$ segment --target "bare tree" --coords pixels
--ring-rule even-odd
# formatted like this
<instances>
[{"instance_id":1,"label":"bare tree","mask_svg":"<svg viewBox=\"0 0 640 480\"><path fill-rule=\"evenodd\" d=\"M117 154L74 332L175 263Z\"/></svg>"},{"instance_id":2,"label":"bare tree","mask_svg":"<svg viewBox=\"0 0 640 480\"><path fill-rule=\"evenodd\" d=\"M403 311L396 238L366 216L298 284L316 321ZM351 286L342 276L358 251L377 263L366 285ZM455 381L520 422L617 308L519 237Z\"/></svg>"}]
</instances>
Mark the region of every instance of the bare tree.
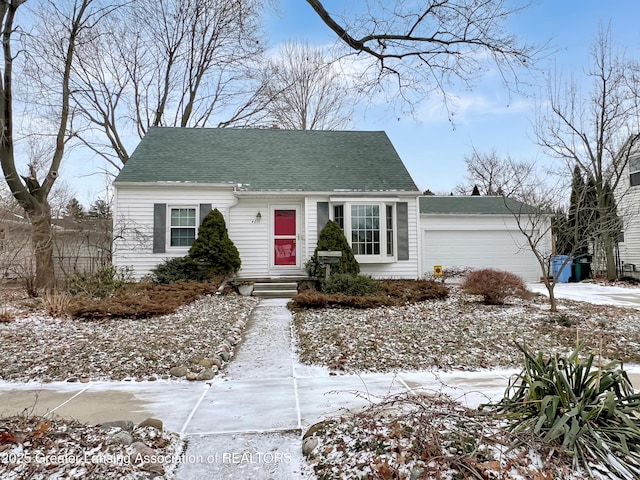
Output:
<instances>
[{"instance_id":1,"label":"bare tree","mask_svg":"<svg viewBox=\"0 0 640 480\"><path fill-rule=\"evenodd\" d=\"M439 90L446 100L446 86L455 80L468 87L487 67L487 59L499 69L505 84L518 86L518 70L530 68L541 51L540 47L523 43L504 28L507 20L521 12L529 5L529 1L511 2L504 0L432 0L417 3L409 0L366 0L357 7L344 7L345 12L328 11L320 0L306 0L326 25L333 30L340 40L352 53L361 54L371 59L375 67L369 70L371 85L377 87L383 79L392 78L401 93L411 91L415 94L427 94L434 89Z\"/></svg>"},{"instance_id":2,"label":"bare tree","mask_svg":"<svg viewBox=\"0 0 640 480\"><path fill-rule=\"evenodd\" d=\"M288 42L282 45L275 58L270 61L265 70L265 101L270 119L278 126L289 129L316 130L335 130L346 127L351 120L355 98L355 93L348 79L334 61L329 61L323 49L298 42Z\"/></svg>"},{"instance_id":3,"label":"bare tree","mask_svg":"<svg viewBox=\"0 0 640 480\"><path fill-rule=\"evenodd\" d=\"M6 181L12 194L26 213L32 226L32 241L35 252L36 277L35 287L51 287L56 284L52 254L51 208L49 201L49 195L56 181L67 144L72 135L69 129L73 113L70 108L70 78L77 47L85 40L85 36L101 18L117 7L112 3L102 4L93 0L76 0L62 4L52 1L37 2L28 22L36 30L33 35L22 35L24 43L16 54L14 50L14 42L19 34L23 33L16 19L17 13L26 0L5 0L0 3L0 15L3 39L2 52L3 67L0 91L0 122L3 127L3 134L0 138L0 161ZM20 123L15 117L14 108L16 101L23 105L31 105L34 110L27 109L28 113L37 113L44 117L40 123L32 119L34 125L32 133L51 138L53 145L44 176L38 174L38 164L28 163L25 174L20 174L17 161L18 143L15 130ZM30 82L39 94L18 99L14 99L15 87L14 81L21 87ZM46 24L38 20L44 17L49 20ZM14 68L20 68L19 75L14 73ZM46 127L49 123L53 126L49 132Z\"/></svg>"},{"instance_id":4,"label":"bare tree","mask_svg":"<svg viewBox=\"0 0 640 480\"><path fill-rule=\"evenodd\" d=\"M610 30L601 28L591 50L591 64L585 74L591 82L591 91L587 94L582 94L575 81L564 84L559 76L549 86L548 110L540 114L536 122L535 133L538 142L548 154L563 161L567 177L576 164L595 189L596 219L591 228L604 252L607 278L613 281L617 276L614 248L620 225L612 201L611 192L617 189L623 176L631 154L637 149L640 141L640 108L637 84L626 59L613 51Z\"/></svg>"},{"instance_id":5,"label":"bare tree","mask_svg":"<svg viewBox=\"0 0 640 480\"><path fill-rule=\"evenodd\" d=\"M455 187L456 193L469 196L477 185L479 194L491 196L500 195L526 200L537 186L534 177L536 166L531 162L517 161L509 156L503 158L494 150L489 153L482 153L474 148L472 154L466 157L467 175L464 182L459 184Z\"/></svg>"},{"instance_id":6,"label":"bare tree","mask_svg":"<svg viewBox=\"0 0 640 480\"><path fill-rule=\"evenodd\" d=\"M89 124L91 130L79 136L84 143L118 169L128 161L130 144L135 144L153 126L202 127L246 122L263 107L256 99L261 87L256 63L263 51L258 22L263 0L168 0L160 2L153 0L136 0L120 10L99 28L94 29L92 42L87 42L79 51L79 61L74 67L73 101Z\"/></svg>"}]
</instances>

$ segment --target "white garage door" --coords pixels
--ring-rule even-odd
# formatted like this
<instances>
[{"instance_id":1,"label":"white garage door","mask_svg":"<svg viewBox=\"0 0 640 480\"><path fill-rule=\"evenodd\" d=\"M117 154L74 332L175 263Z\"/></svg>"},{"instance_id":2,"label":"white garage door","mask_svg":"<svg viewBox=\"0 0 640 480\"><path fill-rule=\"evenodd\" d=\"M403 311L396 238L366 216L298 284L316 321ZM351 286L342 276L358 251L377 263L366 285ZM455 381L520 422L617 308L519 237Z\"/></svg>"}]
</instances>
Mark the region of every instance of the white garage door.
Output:
<instances>
[{"instance_id":1,"label":"white garage door","mask_svg":"<svg viewBox=\"0 0 640 480\"><path fill-rule=\"evenodd\" d=\"M540 277L540 268L538 262L526 243L526 238L518 231L440 231L422 230L422 238L423 272L427 275L433 274L433 265L442 265L445 269L455 267L492 268L511 272L519 276L526 282L538 281Z\"/></svg>"}]
</instances>

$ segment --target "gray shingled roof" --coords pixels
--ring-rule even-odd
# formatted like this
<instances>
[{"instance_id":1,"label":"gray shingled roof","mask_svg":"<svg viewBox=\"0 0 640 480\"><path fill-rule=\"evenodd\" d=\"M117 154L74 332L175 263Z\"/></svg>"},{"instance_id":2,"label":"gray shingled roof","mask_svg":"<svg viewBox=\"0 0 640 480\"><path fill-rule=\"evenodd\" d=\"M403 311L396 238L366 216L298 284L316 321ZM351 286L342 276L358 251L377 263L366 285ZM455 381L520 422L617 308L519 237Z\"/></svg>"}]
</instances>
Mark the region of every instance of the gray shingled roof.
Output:
<instances>
[{"instance_id":1,"label":"gray shingled roof","mask_svg":"<svg viewBox=\"0 0 640 480\"><path fill-rule=\"evenodd\" d=\"M115 183L130 182L178 182L242 184L241 190L254 191L419 191L384 131L314 131L267 129L221 129L169 128L152 128L142 140L116 179Z\"/></svg>"},{"instance_id":2,"label":"gray shingled roof","mask_svg":"<svg viewBox=\"0 0 640 480\"><path fill-rule=\"evenodd\" d=\"M511 198L504 198L500 196L423 196L419 198L420 213L429 214L500 214L527 213L534 212L536 208Z\"/></svg>"}]
</instances>

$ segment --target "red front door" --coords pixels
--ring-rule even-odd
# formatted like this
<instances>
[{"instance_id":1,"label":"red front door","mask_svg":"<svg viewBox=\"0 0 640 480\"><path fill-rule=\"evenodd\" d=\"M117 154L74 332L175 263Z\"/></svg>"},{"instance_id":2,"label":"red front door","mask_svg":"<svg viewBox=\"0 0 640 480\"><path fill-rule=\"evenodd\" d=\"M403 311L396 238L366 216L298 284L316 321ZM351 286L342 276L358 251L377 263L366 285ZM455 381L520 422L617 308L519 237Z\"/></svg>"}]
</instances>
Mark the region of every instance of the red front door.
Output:
<instances>
[{"instance_id":1,"label":"red front door","mask_svg":"<svg viewBox=\"0 0 640 480\"><path fill-rule=\"evenodd\" d=\"M274 219L274 264L277 266L293 266L297 265L296 245L297 233L297 218L295 209L275 209L273 217Z\"/></svg>"}]
</instances>

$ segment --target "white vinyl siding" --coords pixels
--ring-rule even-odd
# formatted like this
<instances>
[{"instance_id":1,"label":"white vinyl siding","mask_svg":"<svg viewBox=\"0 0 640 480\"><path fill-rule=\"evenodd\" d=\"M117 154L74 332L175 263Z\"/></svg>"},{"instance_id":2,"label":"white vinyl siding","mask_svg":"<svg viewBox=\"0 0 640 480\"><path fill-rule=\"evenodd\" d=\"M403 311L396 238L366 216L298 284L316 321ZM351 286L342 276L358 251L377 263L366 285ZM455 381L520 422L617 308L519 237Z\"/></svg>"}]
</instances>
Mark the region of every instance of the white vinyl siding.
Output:
<instances>
[{"instance_id":1,"label":"white vinyl siding","mask_svg":"<svg viewBox=\"0 0 640 480\"><path fill-rule=\"evenodd\" d=\"M114 232L113 263L118 266L131 268L135 277L140 278L149 273L152 268L169 258L185 256L188 252L189 246L167 248L164 252L154 253L154 204L166 204L167 211L173 207L183 206L193 208L198 205L207 204L220 210L228 224L229 207L236 201L231 187L226 190L197 185L182 186L120 186L116 185L114 204ZM169 228L169 218L165 224ZM196 209L197 219L199 214ZM168 246L168 240L164 240Z\"/></svg>"},{"instance_id":2,"label":"white vinyl siding","mask_svg":"<svg viewBox=\"0 0 640 480\"><path fill-rule=\"evenodd\" d=\"M633 186L631 182L636 171L634 169L639 165L632 165L630 160L629 170L630 174L622 177L615 192L618 215L622 219L623 229L623 241L618 244L620 259L622 263L623 270L640 271L640 186Z\"/></svg>"},{"instance_id":3,"label":"white vinyl siding","mask_svg":"<svg viewBox=\"0 0 640 480\"><path fill-rule=\"evenodd\" d=\"M153 253L154 240L154 204L164 204L168 212L172 208L196 208L196 226L201 215L197 205L210 204L212 209L217 208L224 216L230 238L239 250L242 265L238 275L242 277L267 277L278 274L270 266L271 232L271 205L290 205L299 207L300 268L290 274L304 275L304 264L313 254L317 244L318 231L317 202L329 202L329 196L315 195L309 197L290 195L262 195L235 197L232 185L228 189L201 185L152 186L116 185L114 220L114 231L115 237L113 259L115 265L132 268L136 279L146 275L153 268L167 259L187 255L189 247L169 247L169 237L170 220L167 212L167 248L165 252ZM419 274L419 257L417 197L407 196L400 200L408 203L408 242L409 261L385 261L381 263L361 264L362 273L378 278L417 278ZM381 224L384 245L385 225ZM367 203L365 198L356 203Z\"/></svg>"}]
</instances>

